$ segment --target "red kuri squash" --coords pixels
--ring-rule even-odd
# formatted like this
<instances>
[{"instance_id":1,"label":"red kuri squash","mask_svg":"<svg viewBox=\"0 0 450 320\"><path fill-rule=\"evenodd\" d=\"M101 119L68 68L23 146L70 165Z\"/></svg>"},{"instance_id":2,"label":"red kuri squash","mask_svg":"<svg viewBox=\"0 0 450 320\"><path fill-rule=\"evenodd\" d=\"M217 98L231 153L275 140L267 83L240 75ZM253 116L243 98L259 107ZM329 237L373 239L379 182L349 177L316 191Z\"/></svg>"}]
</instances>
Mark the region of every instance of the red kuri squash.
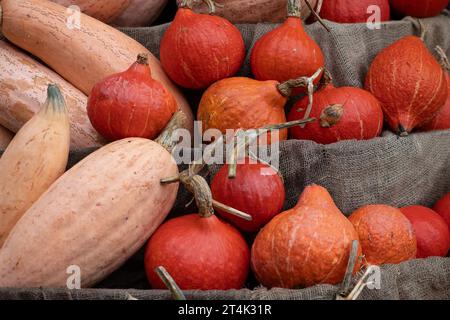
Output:
<instances>
[{"instance_id":1,"label":"red kuri squash","mask_svg":"<svg viewBox=\"0 0 450 320\"><path fill-rule=\"evenodd\" d=\"M320 68L324 68L324 56L319 46L306 32L303 26L300 16L300 4L298 0L288 0L288 16L285 22L277 28L266 34L257 41L252 51L250 61L252 72L257 80L276 80L280 82L304 76L310 77ZM321 77L317 77L314 83L318 83ZM294 94L299 92L305 90L294 90Z\"/></svg>"},{"instance_id":2,"label":"red kuri squash","mask_svg":"<svg viewBox=\"0 0 450 320\"><path fill-rule=\"evenodd\" d=\"M445 221L441 216L431 209L421 206L415 205L417 206L412 206L401 208L402 213L407 217L413 226L417 241L417 258L425 258L435 256L445 257L449 251L450 245L450 231Z\"/></svg>"},{"instance_id":3,"label":"red kuri squash","mask_svg":"<svg viewBox=\"0 0 450 320\"><path fill-rule=\"evenodd\" d=\"M271 167L265 164L252 162L249 158L245 158L242 162L237 164L236 178L228 178L228 172L229 166L225 165L219 170L212 180L211 185L212 194L214 199L224 204L244 212L252 216L252 221L247 221L218 209L218 213L242 230L249 232L256 232L276 215L281 212L285 198L285 191L283 181L280 175Z\"/></svg>"},{"instance_id":4,"label":"red kuri squash","mask_svg":"<svg viewBox=\"0 0 450 320\"><path fill-rule=\"evenodd\" d=\"M127 70L121 73L112 75L95 85L89 97L87 111L93 127L106 139L115 140L131 137L139 137L153 139L163 130L177 109L175 98L161 83L152 78L147 56L143 54L138 56L137 61Z\"/></svg>"},{"instance_id":5,"label":"red kuri squash","mask_svg":"<svg viewBox=\"0 0 450 320\"><path fill-rule=\"evenodd\" d=\"M449 3L448 0L390 0L391 6L395 11L403 15L411 16L419 18L423 18L435 16L437 15L445 9Z\"/></svg>"},{"instance_id":6,"label":"red kuri squash","mask_svg":"<svg viewBox=\"0 0 450 320\"><path fill-rule=\"evenodd\" d=\"M358 236L352 225L337 207L326 189L316 185L305 188L296 207L278 215L262 229L256 238L252 248L251 257L252 268L258 280L267 287L280 287L287 288L306 287L321 283L335 284L342 281L345 273L353 241L358 240ZM355 269L359 268L358 262Z\"/></svg>"},{"instance_id":7,"label":"red kuri squash","mask_svg":"<svg viewBox=\"0 0 450 320\"><path fill-rule=\"evenodd\" d=\"M381 51L372 63L366 78L365 86L380 102L384 112L386 120L392 130L402 136L406 135L414 129L430 121L444 104L447 99L448 91L445 73L439 64L430 53L420 38L413 36L407 36L398 41Z\"/></svg>"},{"instance_id":8,"label":"red kuri squash","mask_svg":"<svg viewBox=\"0 0 450 320\"><path fill-rule=\"evenodd\" d=\"M390 20L390 11L389 0L356 0L358 1L350 0L324 0L320 12L320 16L325 19L341 23L361 23L366 22L371 15L373 15L373 5L378 10L379 8L379 21L386 21Z\"/></svg>"},{"instance_id":9,"label":"red kuri squash","mask_svg":"<svg viewBox=\"0 0 450 320\"><path fill-rule=\"evenodd\" d=\"M328 86L326 89L315 93L313 100L314 102L310 116L320 120L313 123L309 124L307 130L297 127L290 128L290 134L294 139L312 140L318 143L325 144L333 143L338 141L351 139L366 140L371 139L380 135L383 127L383 113L380 105L377 99L369 92L362 89L351 87L346 87L336 88ZM288 121L303 119L309 102L307 96L294 105L289 114Z\"/></svg>"},{"instance_id":10,"label":"red kuri squash","mask_svg":"<svg viewBox=\"0 0 450 320\"><path fill-rule=\"evenodd\" d=\"M433 210L442 216L446 222L450 231L450 193L447 193L446 195L442 197L439 201L437 201L433 207Z\"/></svg>"},{"instance_id":11,"label":"red kuri squash","mask_svg":"<svg viewBox=\"0 0 450 320\"><path fill-rule=\"evenodd\" d=\"M234 75L243 64L245 56L245 45L240 31L226 19L216 16L204 14L198 14L192 11L193 0L183 0L174 19L161 40L160 57L163 69L174 82L183 87L193 89L201 89L206 88L217 81ZM205 0L211 7L213 12L213 5L211 0Z\"/></svg>"}]
</instances>

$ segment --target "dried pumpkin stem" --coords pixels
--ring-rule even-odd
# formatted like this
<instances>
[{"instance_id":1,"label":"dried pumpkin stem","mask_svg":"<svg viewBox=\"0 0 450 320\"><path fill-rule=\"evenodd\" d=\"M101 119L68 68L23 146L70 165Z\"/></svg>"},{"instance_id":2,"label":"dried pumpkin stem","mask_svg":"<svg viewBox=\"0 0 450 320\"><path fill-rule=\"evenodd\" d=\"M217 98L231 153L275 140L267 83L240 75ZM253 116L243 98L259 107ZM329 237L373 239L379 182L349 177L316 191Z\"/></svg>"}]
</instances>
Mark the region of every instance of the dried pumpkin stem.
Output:
<instances>
[{"instance_id":1,"label":"dried pumpkin stem","mask_svg":"<svg viewBox=\"0 0 450 320\"><path fill-rule=\"evenodd\" d=\"M187 119L184 113L180 110L174 114L164 130L162 132L154 141L158 143L162 146L169 152L171 153L173 148L177 145L177 141L173 141L173 133L178 129L182 128Z\"/></svg>"},{"instance_id":2,"label":"dried pumpkin stem","mask_svg":"<svg viewBox=\"0 0 450 320\"><path fill-rule=\"evenodd\" d=\"M187 8L191 9L193 8L193 4L197 1L195 0L182 0L179 6L181 8ZM214 1L212 0L200 0L203 1L208 6L209 10L209 14L214 14L216 10L215 9L216 6Z\"/></svg>"},{"instance_id":3,"label":"dried pumpkin stem","mask_svg":"<svg viewBox=\"0 0 450 320\"><path fill-rule=\"evenodd\" d=\"M288 17L292 17L301 18L301 9L300 0L288 0L287 3L287 15Z\"/></svg>"},{"instance_id":4,"label":"dried pumpkin stem","mask_svg":"<svg viewBox=\"0 0 450 320\"><path fill-rule=\"evenodd\" d=\"M442 67L446 72L450 73L450 62L445 52L442 47L438 45L435 49L437 53L439 58L439 62Z\"/></svg>"},{"instance_id":5,"label":"dried pumpkin stem","mask_svg":"<svg viewBox=\"0 0 450 320\"><path fill-rule=\"evenodd\" d=\"M187 170L180 173L179 177L181 182L189 192L193 194L200 214L203 218L207 218L213 215L214 213L212 202L212 194L208 184L206 180L202 176L198 175L191 176Z\"/></svg>"},{"instance_id":6,"label":"dried pumpkin stem","mask_svg":"<svg viewBox=\"0 0 450 320\"><path fill-rule=\"evenodd\" d=\"M138 63L142 65L149 65L148 58L148 54L146 53L140 53L139 55L138 53L137 59L137 63Z\"/></svg>"},{"instance_id":7,"label":"dried pumpkin stem","mask_svg":"<svg viewBox=\"0 0 450 320\"><path fill-rule=\"evenodd\" d=\"M284 82L278 85L278 89L281 94L286 97L290 96L294 88L304 87L308 87L310 83L312 83L320 76L324 69L324 68L321 67L310 77L309 78L305 76L297 78L298 79L292 79Z\"/></svg>"},{"instance_id":8,"label":"dried pumpkin stem","mask_svg":"<svg viewBox=\"0 0 450 320\"><path fill-rule=\"evenodd\" d=\"M163 266L159 266L154 270L165 285L170 291L174 300L187 300L185 296L175 281Z\"/></svg>"},{"instance_id":9,"label":"dried pumpkin stem","mask_svg":"<svg viewBox=\"0 0 450 320\"><path fill-rule=\"evenodd\" d=\"M236 216L248 221L252 220L251 216L243 212L226 205L215 200L213 200L211 191L209 186L206 180L202 176L198 175L190 175L189 170L185 170L179 174L179 180L186 188L190 192L194 194L195 201L197 206L199 210L199 214L204 218L211 217L214 213L213 207L219 209L228 213Z\"/></svg>"},{"instance_id":10,"label":"dried pumpkin stem","mask_svg":"<svg viewBox=\"0 0 450 320\"><path fill-rule=\"evenodd\" d=\"M272 131L287 129L293 127L306 124L317 120L314 118L309 118L307 119L298 120L279 124L269 125L265 127L258 129L252 129L246 130L243 134L245 135L246 139L238 139L239 144L235 146L233 151L232 156L229 162L228 177L232 179L236 177L237 171L237 156L242 149L246 150L249 145L255 142L256 139L263 134L266 134ZM236 133L238 135L242 134L242 129Z\"/></svg>"},{"instance_id":11,"label":"dried pumpkin stem","mask_svg":"<svg viewBox=\"0 0 450 320\"><path fill-rule=\"evenodd\" d=\"M314 16L321 25L329 32L331 32L330 28L327 26L323 20L319 15L314 9L311 4L310 4L308 0L304 0L309 9ZM322 4L320 2L320 8Z\"/></svg>"},{"instance_id":12,"label":"dried pumpkin stem","mask_svg":"<svg viewBox=\"0 0 450 320\"><path fill-rule=\"evenodd\" d=\"M330 84L332 84L333 80L331 73L327 68L324 68L324 72L322 78L318 87L318 90L320 90L326 87Z\"/></svg>"},{"instance_id":13,"label":"dried pumpkin stem","mask_svg":"<svg viewBox=\"0 0 450 320\"><path fill-rule=\"evenodd\" d=\"M350 293L351 289L350 287L352 282L353 274L357 262L358 254L358 250L359 244L358 240L353 240L350 252L349 258L343 283L340 291L339 294L342 297L346 297Z\"/></svg>"}]
</instances>

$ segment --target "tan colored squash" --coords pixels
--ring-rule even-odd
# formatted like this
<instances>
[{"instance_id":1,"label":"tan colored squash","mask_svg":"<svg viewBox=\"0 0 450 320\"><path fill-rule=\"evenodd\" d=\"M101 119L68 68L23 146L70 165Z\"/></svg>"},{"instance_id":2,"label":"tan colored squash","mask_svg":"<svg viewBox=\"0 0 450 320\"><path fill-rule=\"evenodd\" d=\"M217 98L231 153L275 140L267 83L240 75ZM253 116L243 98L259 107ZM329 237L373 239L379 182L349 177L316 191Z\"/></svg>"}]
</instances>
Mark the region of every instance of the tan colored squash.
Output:
<instances>
[{"instance_id":1,"label":"tan colored squash","mask_svg":"<svg viewBox=\"0 0 450 320\"><path fill-rule=\"evenodd\" d=\"M170 153L157 143L150 140L139 138L128 138L105 146L90 155L64 174L26 213L12 231L0 252L0 287L65 287L69 276L66 272L68 267L74 265L81 269L81 287L88 287L101 280L115 270L140 248L164 219L174 204L179 184L161 185L160 179L178 174L178 168Z\"/></svg>"},{"instance_id":2,"label":"tan colored squash","mask_svg":"<svg viewBox=\"0 0 450 320\"><path fill-rule=\"evenodd\" d=\"M104 22L108 23L113 21L117 17L124 12L132 0L49 0L51 1L67 7L74 5L78 6L82 12L92 17Z\"/></svg>"},{"instance_id":3,"label":"tan colored squash","mask_svg":"<svg viewBox=\"0 0 450 320\"><path fill-rule=\"evenodd\" d=\"M0 247L16 223L31 206L50 186L55 180L63 174L67 165L69 151L70 137L69 119L64 100L57 86L49 84L48 91L48 99L40 111L27 122L15 136L0 159Z\"/></svg>"},{"instance_id":4,"label":"tan colored squash","mask_svg":"<svg viewBox=\"0 0 450 320\"><path fill-rule=\"evenodd\" d=\"M248 23L271 22L283 22L286 17L286 10L287 0L216 0L216 14L225 18L234 23ZM208 7L204 1L197 1L193 8L198 13L208 13L209 11ZM310 15L310 11L303 0L302 2L301 17L305 21ZM317 0L309 0L309 2L313 8L317 5ZM180 4L182 0L177 0L177 3Z\"/></svg>"},{"instance_id":5,"label":"tan colored squash","mask_svg":"<svg viewBox=\"0 0 450 320\"><path fill-rule=\"evenodd\" d=\"M0 151L5 150L11 141L13 137L13 133L7 129L0 125Z\"/></svg>"},{"instance_id":6,"label":"tan colored squash","mask_svg":"<svg viewBox=\"0 0 450 320\"><path fill-rule=\"evenodd\" d=\"M131 2L124 12L120 16L114 20L112 24L115 25L125 27L139 27L150 26L153 21L157 19L167 4L168 0L131 0Z\"/></svg>"},{"instance_id":7,"label":"tan colored squash","mask_svg":"<svg viewBox=\"0 0 450 320\"><path fill-rule=\"evenodd\" d=\"M143 53L148 53L153 78L163 83L175 97L179 106L186 116L186 122L185 127L192 130L193 126L193 117L192 112L186 100L176 86L171 82L162 69L158 60L143 46L131 38L114 28L84 14L81 14L80 29L71 29L66 26L66 9L52 2L35 0L2 0L1 5L3 12L1 27L3 33L6 38L18 46L38 57L72 84L88 95L95 84L109 75L124 71L135 61L138 54Z\"/></svg>"},{"instance_id":8,"label":"tan colored squash","mask_svg":"<svg viewBox=\"0 0 450 320\"><path fill-rule=\"evenodd\" d=\"M51 83L56 84L60 87L68 108L69 112L71 131L71 149L75 150L93 147L98 147L104 144L103 140L99 134L95 131L90 122L86 113L87 97L81 92L54 72L39 63L18 49L6 42L0 40L0 124L13 132L17 132L34 114L40 110L42 104L46 101L47 93L47 85Z\"/></svg>"}]
</instances>

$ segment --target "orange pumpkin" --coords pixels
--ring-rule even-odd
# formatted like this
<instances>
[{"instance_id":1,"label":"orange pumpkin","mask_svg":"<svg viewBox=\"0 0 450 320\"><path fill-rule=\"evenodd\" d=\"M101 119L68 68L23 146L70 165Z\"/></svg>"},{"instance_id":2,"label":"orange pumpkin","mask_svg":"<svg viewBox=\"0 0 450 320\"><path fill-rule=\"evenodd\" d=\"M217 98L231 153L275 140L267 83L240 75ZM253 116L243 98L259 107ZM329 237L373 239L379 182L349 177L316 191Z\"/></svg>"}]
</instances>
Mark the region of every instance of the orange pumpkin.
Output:
<instances>
[{"instance_id":1,"label":"orange pumpkin","mask_svg":"<svg viewBox=\"0 0 450 320\"><path fill-rule=\"evenodd\" d=\"M203 95L200 103L197 115L199 121L202 121L203 127L203 131L210 129L219 129L224 135L228 129L250 129L259 128L273 124L278 124L286 122L286 117L284 108L292 91L295 87L300 85L291 81L280 83L276 81L260 81L242 77L234 77L219 81L208 88ZM287 129L279 130L279 139L274 140L287 140ZM269 134L268 142L272 141Z\"/></svg>"},{"instance_id":2,"label":"orange pumpkin","mask_svg":"<svg viewBox=\"0 0 450 320\"><path fill-rule=\"evenodd\" d=\"M305 188L296 207L278 215L262 229L256 238L252 248L251 257L252 268L257 278L264 286L290 288L310 286L321 283L335 284L342 281L345 273L353 240L358 240L358 236L353 226L337 207L327 190L321 186L313 185ZM354 270L359 269L359 262Z\"/></svg>"},{"instance_id":3,"label":"orange pumpkin","mask_svg":"<svg viewBox=\"0 0 450 320\"><path fill-rule=\"evenodd\" d=\"M377 265L386 264L395 264L415 258L417 253L416 238L412 225L399 209L386 205L368 205L356 210L349 218L358 233L364 255L368 263Z\"/></svg>"}]
</instances>

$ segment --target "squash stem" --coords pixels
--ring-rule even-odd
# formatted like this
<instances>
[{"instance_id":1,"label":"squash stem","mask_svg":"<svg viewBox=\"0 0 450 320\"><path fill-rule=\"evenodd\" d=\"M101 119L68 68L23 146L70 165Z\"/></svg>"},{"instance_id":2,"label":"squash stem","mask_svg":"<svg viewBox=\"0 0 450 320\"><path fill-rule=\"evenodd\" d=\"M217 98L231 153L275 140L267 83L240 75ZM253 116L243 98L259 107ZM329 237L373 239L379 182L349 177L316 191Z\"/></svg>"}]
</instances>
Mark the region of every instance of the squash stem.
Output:
<instances>
[{"instance_id":1,"label":"squash stem","mask_svg":"<svg viewBox=\"0 0 450 320\"><path fill-rule=\"evenodd\" d=\"M138 53L137 59L137 63L141 64L142 65L147 65L147 66L149 65L148 58L148 54L146 53L140 53L139 55Z\"/></svg>"},{"instance_id":2,"label":"squash stem","mask_svg":"<svg viewBox=\"0 0 450 320\"><path fill-rule=\"evenodd\" d=\"M159 266L154 270L165 285L170 291L174 300L187 300L185 296L175 281L163 266Z\"/></svg>"},{"instance_id":3,"label":"squash stem","mask_svg":"<svg viewBox=\"0 0 450 320\"><path fill-rule=\"evenodd\" d=\"M186 120L185 114L180 110L174 114L164 130L162 132L154 141L158 143L165 148L168 152L172 152L172 150L178 142L173 140L173 133L178 129L182 128Z\"/></svg>"},{"instance_id":4,"label":"squash stem","mask_svg":"<svg viewBox=\"0 0 450 320\"><path fill-rule=\"evenodd\" d=\"M55 84L49 84L47 90L47 99L45 104L43 110L45 113L50 112L63 113L67 113L67 110L65 101L58 86Z\"/></svg>"},{"instance_id":5,"label":"squash stem","mask_svg":"<svg viewBox=\"0 0 450 320\"><path fill-rule=\"evenodd\" d=\"M298 79L292 79L284 82L278 85L278 87L277 87L279 91L283 96L288 97L291 95L294 88L305 87L309 87L310 83L313 83L322 73L324 69L325 68L321 67L310 77L305 77L305 76L297 78Z\"/></svg>"},{"instance_id":6,"label":"squash stem","mask_svg":"<svg viewBox=\"0 0 450 320\"><path fill-rule=\"evenodd\" d=\"M217 6L213 0L201 0L208 6L209 10L209 14L214 14L216 11L215 7ZM194 0L182 0L179 6L181 8L187 8L192 10L193 6Z\"/></svg>"},{"instance_id":7,"label":"squash stem","mask_svg":"<svg viewBox=\"0 0 450 320\"><path fill-rule=\"evenodd\" d=\"M287 17L290 17L301 18L301 8L300 1L302 0L288 0L287 3Z\"/></svg>"},{"instance_id":8,"label":"squash stem","mask_svg":"<svg viewBox=\"0 0 450 320\"><path fill-rule=\"evenodd\" d=\"M319 15L314 9L311 4L310 4L308 0L305 0L305 2L308 7L310 11L321 25L329 32L331 32L330 28L327 26L323 20ZM321 8L321 3L320 6ZM320 11L320 8L319 9Z\"/></svg>"},{"instance_id":9,"label":"squash stem","mask_svg":"<svg viewBox=\"0 0 450 320\"><path fill-rule=\"evenodd\" d=\"M179 174L180 182L184 185L187 190L193 194L199 211L199 215L204 218L208 218L214 215L214 211L212 203L212 194L208 184L206 180L202 176L198 175L191 176L188 169L184 171Z\"/></svg>"}]
</instances>

